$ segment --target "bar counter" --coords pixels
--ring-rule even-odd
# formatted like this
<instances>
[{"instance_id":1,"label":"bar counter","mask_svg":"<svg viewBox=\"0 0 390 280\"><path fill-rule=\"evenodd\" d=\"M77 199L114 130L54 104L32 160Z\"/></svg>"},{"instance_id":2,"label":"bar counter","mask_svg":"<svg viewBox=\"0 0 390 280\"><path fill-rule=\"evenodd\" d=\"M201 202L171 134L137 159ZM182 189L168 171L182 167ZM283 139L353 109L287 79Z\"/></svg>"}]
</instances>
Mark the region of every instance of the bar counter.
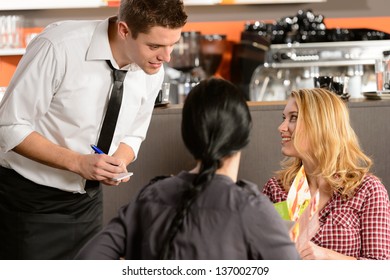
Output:
<instances>
[{"instance_id":1,"label":"bar counter","mask_svg":"<svg viewBox=\"0 0 390 280\"><path fill-rule=\"evenodd\" d=\"M187 151L181 139L181 115L182 105L174 105L155 108L146 139L142 145L136 161L127 169L134 173L129 182L122 184L118 187L104 187L104 221L105 225L117 212L118 208L125 204L154 176L176 174L182 170L188 170L194 167L194 162L191 155ZM280 152L281 144L281 139L277 129L282 120L282 114L286 101L276 101L272 102L248 102L253 120L253 126L250 144L243 150L238 178L246 179L258 184L261 188L279 167L279 163L283 157ZM362 148L374 161L372 172L381 179L390 193L390 131L390 100L351 99L347 104L350 109L351 122L359 138Z\"/></svg>"}]
</instances>

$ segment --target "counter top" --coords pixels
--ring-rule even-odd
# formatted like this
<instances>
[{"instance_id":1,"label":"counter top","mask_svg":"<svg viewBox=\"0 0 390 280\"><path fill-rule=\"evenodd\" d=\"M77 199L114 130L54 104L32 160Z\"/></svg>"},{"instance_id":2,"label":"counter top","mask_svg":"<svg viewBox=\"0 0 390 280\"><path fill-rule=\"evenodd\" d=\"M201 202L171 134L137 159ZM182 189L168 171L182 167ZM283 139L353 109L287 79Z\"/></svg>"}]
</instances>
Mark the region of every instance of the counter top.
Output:
<instances>
[{"instance_id":1,"label":"counter top","mask_svg":"<svg viewBox=\"0 0 390 280\"><path fill-rule=\"evenodd\" d=\"M251 111L264 110L275 110L275 109L279 110L285 106L287 102L285 99L280 101L247 101L248 105ZM390 105L390 100L371 100L364 98L360 98L356 99L351 99L347 102L348 108L371 107L382 107ZM169 104L165 107L158 107L154 109L154 114L170 114L181 113L183 105L181 104Z\"/></svg>"}]
</instances>

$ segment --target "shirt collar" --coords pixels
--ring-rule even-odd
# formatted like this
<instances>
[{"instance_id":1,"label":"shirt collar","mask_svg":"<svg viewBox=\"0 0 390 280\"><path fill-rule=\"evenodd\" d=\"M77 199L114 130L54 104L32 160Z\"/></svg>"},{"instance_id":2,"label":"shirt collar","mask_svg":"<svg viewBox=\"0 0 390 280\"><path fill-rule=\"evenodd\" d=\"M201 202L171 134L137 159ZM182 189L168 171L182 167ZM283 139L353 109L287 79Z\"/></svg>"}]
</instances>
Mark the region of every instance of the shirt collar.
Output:
<instances>
[{"instance_id":1,"label":"shirt collar","mask_svg":"<svg viewBox=\"0 0 390 280\"><path fill-rule=\"evenodd\" d=\"M110 17L100 22L97 26L93 34L87 54L86 59L89 60L110 60L112 64L113 64L115 68L119 68L112 54L111 49L109 42L108 35L108 31L109 21L115 21L117 17ZM124 70L128 70L133 71L140 70L139 66L134 63L125 66L120 69Z\"/></svg>"},{"instance_id":2,"label":"shirt collar","mask_svg":"<svg viewBox=\"0 0 390 280\"><path fill-rule=\"evenodd\" d=\"M86 59L89 60L113 60L113 58L108 38L108 28L109 18L107 18L99 23L96 28L93 34L87 54Z\"/></svg>"}]
</instances>

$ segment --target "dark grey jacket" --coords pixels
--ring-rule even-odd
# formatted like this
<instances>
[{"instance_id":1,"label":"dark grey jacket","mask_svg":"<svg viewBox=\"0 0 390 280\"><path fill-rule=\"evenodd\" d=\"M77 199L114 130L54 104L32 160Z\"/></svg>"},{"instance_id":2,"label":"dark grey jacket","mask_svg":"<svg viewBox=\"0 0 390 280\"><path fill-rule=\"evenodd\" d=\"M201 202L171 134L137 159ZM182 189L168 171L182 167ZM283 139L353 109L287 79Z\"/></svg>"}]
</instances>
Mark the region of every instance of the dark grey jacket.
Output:
<instances>
[{"instance_id":1,"label":"dark grey jacket","mask_svg":"<svg viewBox=\"0 0 390 280\"><path fill-rule=\"evenodd\" d=\"M221 175L216 175L211 183L200 195L191 207L181 229L176 236L173 242L173 256L177 259L205 260L210 259L218 260L229 259L237 260L242 259L300 259L295 246L290 240L286 225L278 215L269 199L261 193L256 185L243 180L239 185L235 183L228 177ZM103 231L87 244L80 252L76 259L117 259L121 258L130 259L157 259L170 224L175 215L177 206L185 190L189 187L195 175L186 172L182 172L176 176L157 181L142 190L137 198L119 211L119 215L108 224Z\"/></svg>"}]
</instances>

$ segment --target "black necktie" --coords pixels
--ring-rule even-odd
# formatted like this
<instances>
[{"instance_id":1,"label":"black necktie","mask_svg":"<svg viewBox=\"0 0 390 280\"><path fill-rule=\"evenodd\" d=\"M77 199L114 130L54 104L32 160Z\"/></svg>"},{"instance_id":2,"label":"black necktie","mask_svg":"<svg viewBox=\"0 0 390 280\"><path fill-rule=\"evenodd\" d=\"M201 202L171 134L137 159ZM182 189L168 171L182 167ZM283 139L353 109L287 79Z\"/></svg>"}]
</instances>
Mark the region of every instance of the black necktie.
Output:
<instances>
[{"instance_id":1,"label":"black necktie","mask_svg":"<svg viewBox=\"0 0 390 280\"><path fill-rule=\"evenodd\" d=\"M112 140L116 125L121 105L123 93L123 82L126 75L127 71L115 69L108 59L106 62L112 70L113 76L114 81L111 93L106 112L100 133L97 145L104 153L108 154ZM90 187L95 187L99 185L99 181L91 181L87 180L86 185L86 189Z\"/></svg>"},{"instance_id":2,"label":"black necktie","mask_svg":"<svg viewBox=\"0 0 390 280\"><path fill-rule=\"evenodd\" d=\"M115 69L109 60L106 60L107 64L109 65L112 70L114 81L113 86L110 97L105 116L100 133L99 139L97 145L104 153L108 154L115 128L121 105L123 93L123 82L126 75L127 71Z\"/></svg>"}]
</instances>

